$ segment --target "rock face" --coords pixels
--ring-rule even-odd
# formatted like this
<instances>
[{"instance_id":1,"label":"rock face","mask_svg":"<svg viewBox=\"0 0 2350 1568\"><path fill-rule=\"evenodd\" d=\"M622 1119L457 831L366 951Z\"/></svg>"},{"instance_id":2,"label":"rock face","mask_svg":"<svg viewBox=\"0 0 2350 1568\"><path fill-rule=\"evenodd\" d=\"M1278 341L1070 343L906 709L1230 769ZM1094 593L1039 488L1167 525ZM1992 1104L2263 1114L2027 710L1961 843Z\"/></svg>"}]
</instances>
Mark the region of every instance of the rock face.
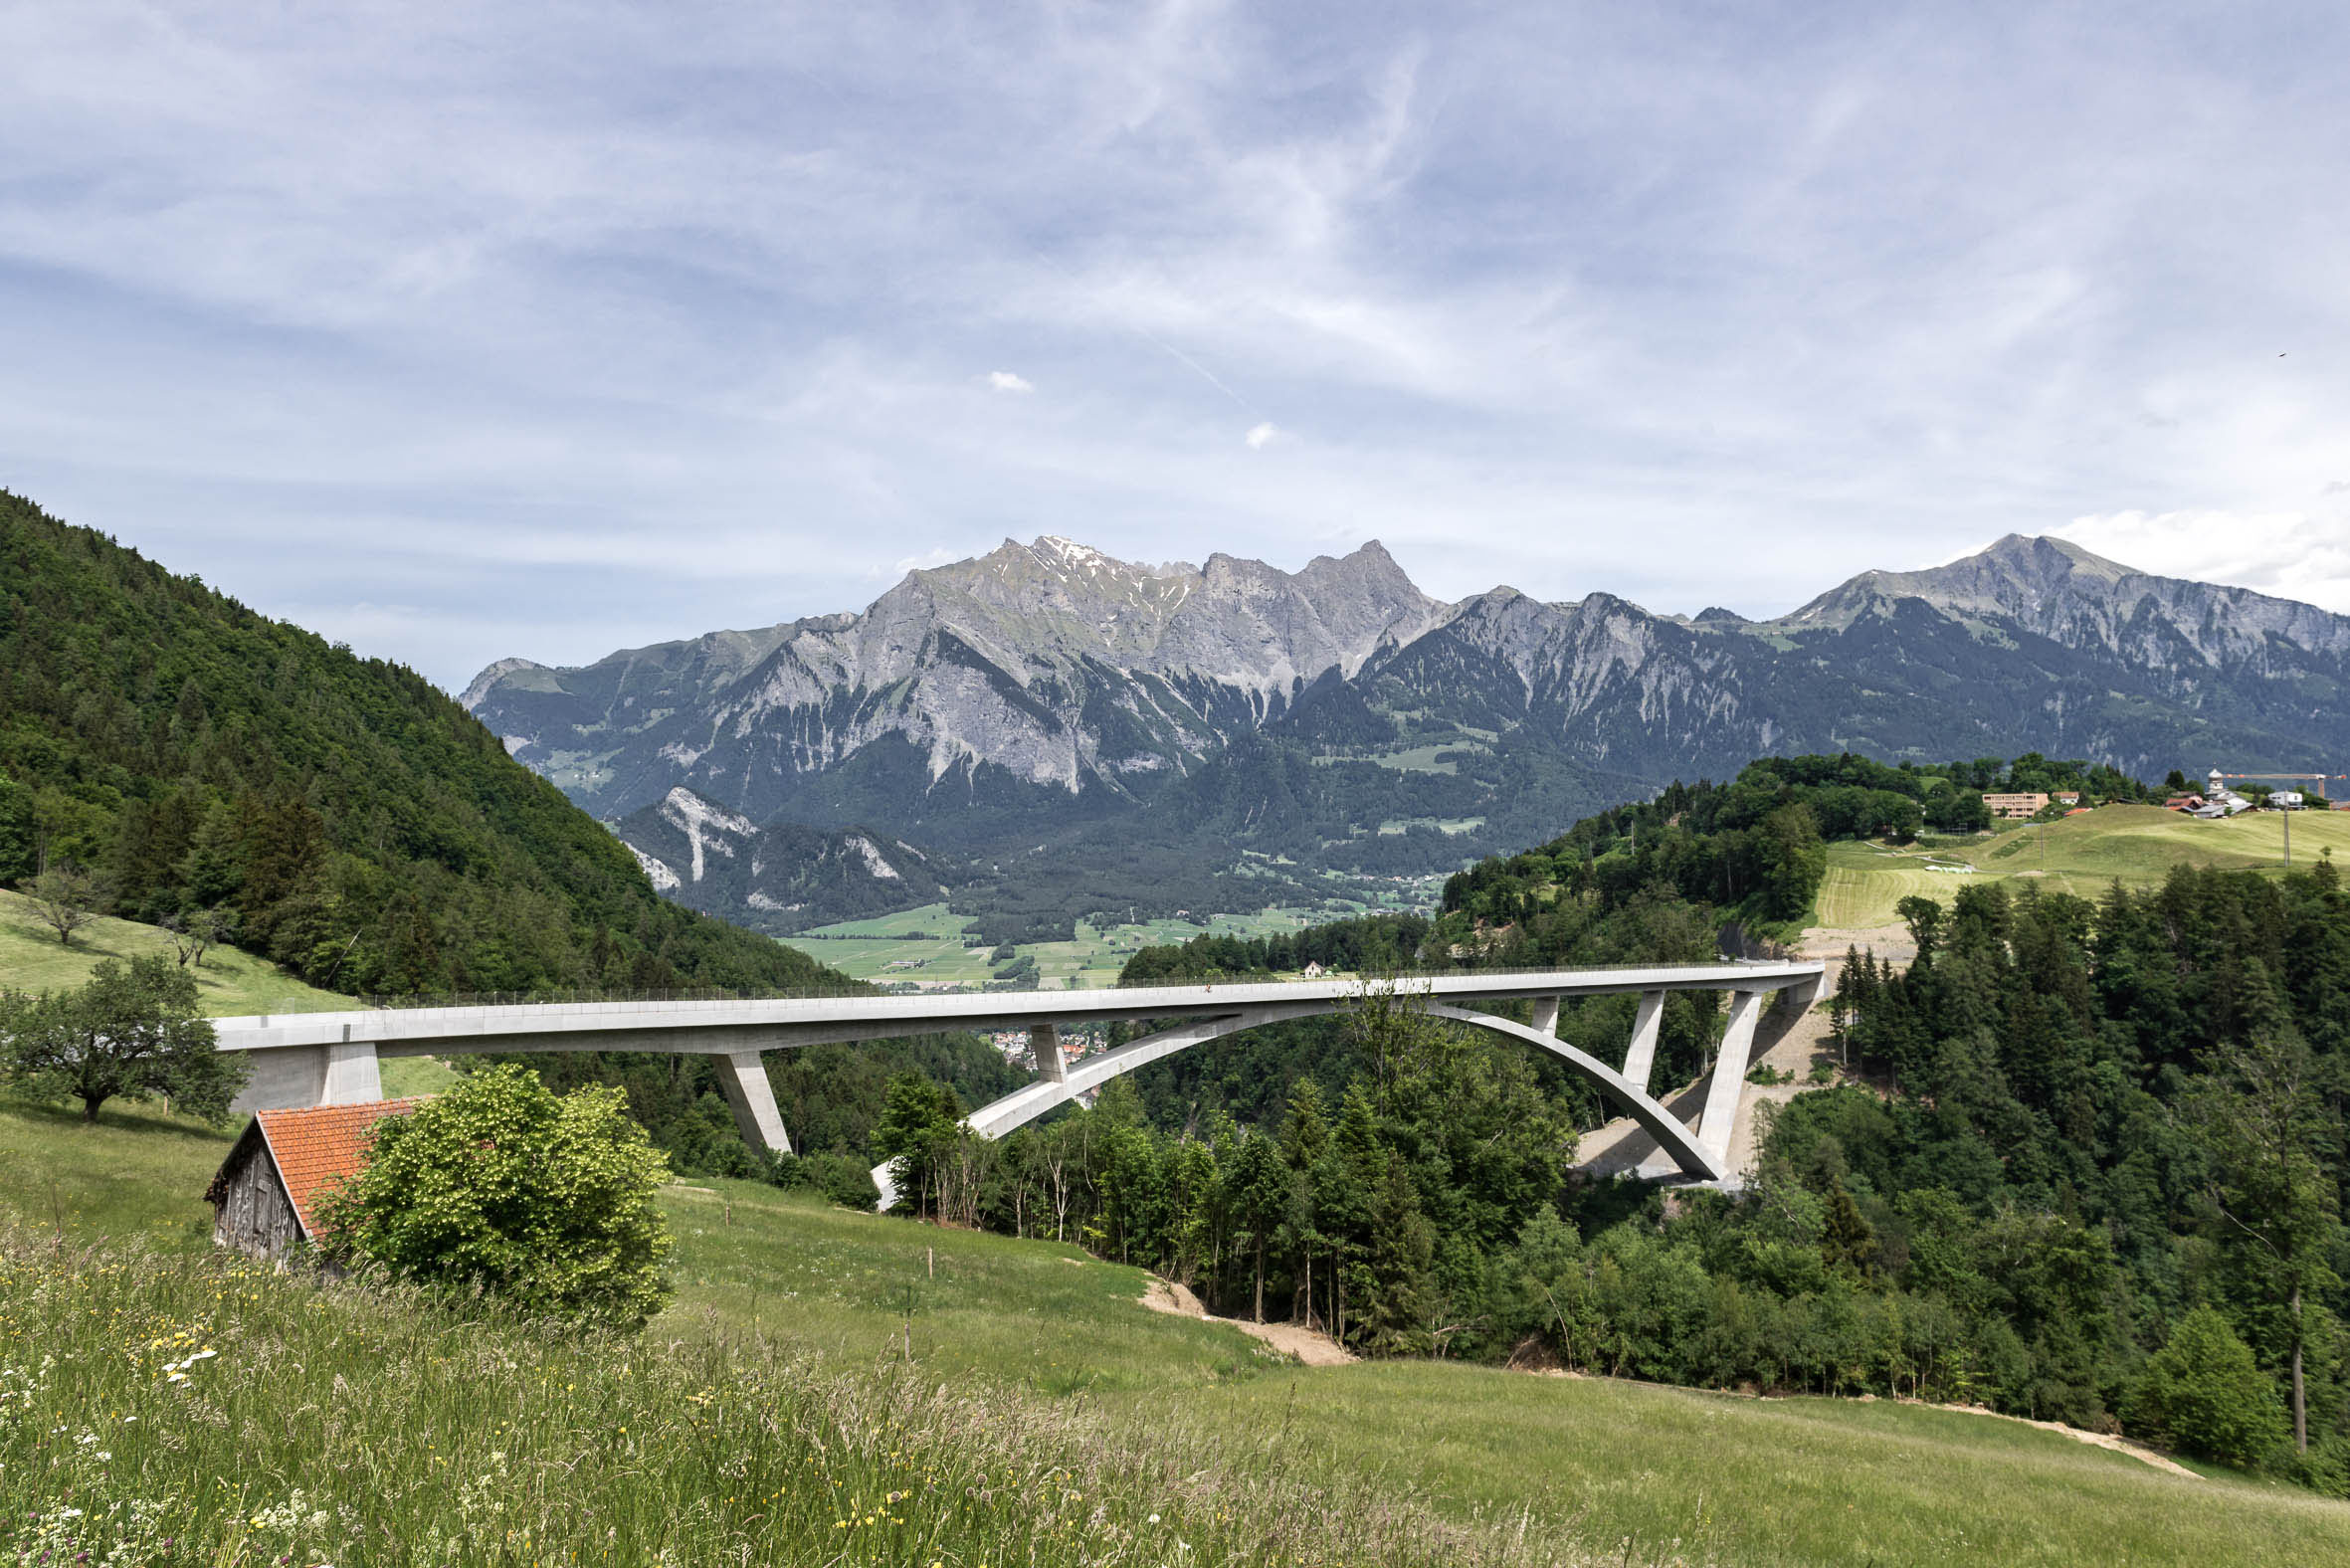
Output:
<instances>
[{"instance_id":1,"label":"rock face","mask_svg":"<svg viewBox=\"0 0 2350 1568\"><path fill-rule=\"evenodd\" d=\"M859 828L826 832L786 822L760 827L681 786L618 824L616 830L659 889L681 902L755 927L782 929L881 912L936 899L942 891L926 855L879 833Z\"/></svg>"},{"instance_id":2,"label":"rock face","mask_svg":"<svg viewBox=\"0 0 2350 1568\"><path fill-rule=\"evenodd\" d=\"M464 699L524 760L624 830L693 899L794 823L840 835L856 827L910 890L918 879L892 843L960 855L977 876L1066 842L1082 868L1123 858L1131 874L1116 902L1181 869L1258 852L1262 864L1386 876L1448 869L1466 857L1540 841L1592 807L1681 778L1725 777L1759 753L1854 750L1896 761L2042 752L2105 761L2145 777L2212 766L2320 768L2350 754L2350 619L2250 591L2141 574L2056 539L2015 536L1929 572L1861 574L1778 620L1662 616L1605 593L1553 605L1502 587L1452 606L1424 596L1376 543L1292 573L1219 554L1200 566L1131 564L1050 536L907 577L864 611L625 652L579 670L506 660L482 673ZM855 869L863 855L830 838L793 864ZM728 897L794 902L790 888L753 877Z\"/></svg>"},{"instance_id":3,"label":"rock face","mask_svg":"<svg viewBox=\"0 0 2350 1568\"><path fill-rule=\"evenodd\" d=\"M2244 589L2153 576L2110 562L2062 539L2010 534L1978 554L1936 569L1912 573L1865 572L1774 624L1790 630L1846 626L1863 613L1882 613L1902 598L1916 599L1961 622L1988 627L2015 626L2067 648L2143 661L2163 670L2221 669L2282 651L2338 659L2350 653L2350 618Z\"/></svg>"},{"instance_id":4,"label":"rock face","mask_svg":"<svg viewBox=\"0 0 2350 1568\"><path fill-rule=\"evenodd\" d=\"M1331 671L1350 676L1375 652L1411 641L1441 621L1448 608L1420 593L1377 543L1292 573L1219 554L1202 566L1129 564L1049 536L945 567L913 572L860 615L836 615L616 654L586 669L556 670L512 659L486 670L465 694L468 706L508 740L515 755L606 816L629 814L682 783L761 818L810 793L810 783L867 761L900 774L881 795L962 799L1010 785L1137 799L1211 754L1230 734L1277 715L1304 685ZM835 792L819 789L810 810L831 817Z\"/></svg>"}]
</instances>

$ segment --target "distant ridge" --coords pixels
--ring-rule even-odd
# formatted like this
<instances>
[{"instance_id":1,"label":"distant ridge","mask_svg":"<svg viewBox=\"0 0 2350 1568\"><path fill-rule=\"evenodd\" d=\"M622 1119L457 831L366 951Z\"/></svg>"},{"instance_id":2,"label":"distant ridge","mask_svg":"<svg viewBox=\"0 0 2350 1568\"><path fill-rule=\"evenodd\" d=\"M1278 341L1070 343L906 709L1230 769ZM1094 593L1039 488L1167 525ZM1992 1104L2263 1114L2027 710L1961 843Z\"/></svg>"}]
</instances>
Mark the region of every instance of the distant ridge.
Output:
<instances>
[{"instance_id":1,"label":"distant ridge","mask_svg":"<svg viewBox=\"0 0 2350 1568\"><path fill-rule=\"evenodd\" d=\"M1662 616L1605 591L1548 604L1504 585L1452 605L1423 594L1377 542L1290 572L1221 553L1199 565L1130 563L1050 534L906 577L865 610L627 651L575 670L504 660L471 684L466 702L522 759L607 820L629 820L679 788L753 823L868 832L973 864L965 878L1025 878L1005 862L1062 843L1077 873L1122 862L1129 870L1098 897L1140 906L1166 875L1214 865L1260 878L1266 897L1319 896L1330 879L1446 871L1466 856L1542 841L1577 814L1681 778L1726 777L1756 754L1851 750L1889 761L2043 752L2107 763L2143 776L2232 758L2246 768L2339 766L2350 751L2350 619L2269 595L2142 573L2060 539L2010 534L1979 552L1925 571L1864 571L1783 616L1755 622L1714 606L1694 618Z\"/></svg>"}]
</instances>

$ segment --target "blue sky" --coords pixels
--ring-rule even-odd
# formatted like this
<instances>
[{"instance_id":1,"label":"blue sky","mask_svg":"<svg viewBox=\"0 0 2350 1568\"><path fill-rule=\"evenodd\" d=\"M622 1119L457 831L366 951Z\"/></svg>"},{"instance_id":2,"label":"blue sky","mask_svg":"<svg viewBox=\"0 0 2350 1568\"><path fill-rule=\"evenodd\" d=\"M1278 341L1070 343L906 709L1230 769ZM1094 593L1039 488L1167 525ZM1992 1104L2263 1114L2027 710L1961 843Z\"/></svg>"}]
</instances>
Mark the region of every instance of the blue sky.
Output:
<instances>
[{"instance_id":1,"label":"blue sky","mask_svg":"<svg viewBox=\"0 0 2350 1568\"><path fill-rule=\"evenodd\" d=\"M2350 612L2350 14L2337 5L193 5L0 0L0 484L282 615L457 686L496 656L576 663L627 645L864 605L905 570L1050 531L1136 559L1253 554L1289 567L1377 536L1427 589L1453 598L1503 582L1552 600L1607 588L1664 611L1780 612L1860 568L1928 565L2011 531L2061 532L2137 566L2254 585Z\"/></svg>"}]
</instances>

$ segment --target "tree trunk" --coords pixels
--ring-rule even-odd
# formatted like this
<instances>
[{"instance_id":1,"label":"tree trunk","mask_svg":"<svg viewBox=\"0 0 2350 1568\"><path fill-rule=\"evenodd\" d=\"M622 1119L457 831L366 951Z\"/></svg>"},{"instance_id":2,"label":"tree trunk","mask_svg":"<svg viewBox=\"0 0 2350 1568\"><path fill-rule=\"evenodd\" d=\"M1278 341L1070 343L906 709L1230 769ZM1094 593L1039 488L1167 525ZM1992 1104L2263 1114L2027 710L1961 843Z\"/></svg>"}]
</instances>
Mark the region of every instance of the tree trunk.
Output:
<instances>
[{"instance_id":1,"label":"tree trunk","mask_svg":"<svg viewBox=\"0 0 2350 1568\"><path fill-rule=\"evenodd\" d=\"M95 1097L84 1095L84 1104L83 1119L87 1122L95 1122L98 1119L99 1109L107 1095L100 1094Z\"/></svg>"},{"instance_id":2,"label":"tree trunk","mask_svg":"<svg viewBox=\"0 0 2350 1568\"><path fill-rule=\"evenodd\" d=\"M2291 1397L2294 1441L2297 1452L2305 1453L2308 1447L2306 1405L2303 1358L2302 1306L2300 1285L2296 1281L2291 1298L2294 1330L2291 1375Z\"/></svg>"},{"instance_id":3,"label":"tree trunk","mask_svg":"<svg viewBox=\"0 0 2350 1568\"><path fill-rule=\"evenodd\" d=\"M1264 1251L1261 1237L1256 1248L1255 1292L1254 1320L1260 1324L1264 1323Z\"/></svg>"}]
</instances>

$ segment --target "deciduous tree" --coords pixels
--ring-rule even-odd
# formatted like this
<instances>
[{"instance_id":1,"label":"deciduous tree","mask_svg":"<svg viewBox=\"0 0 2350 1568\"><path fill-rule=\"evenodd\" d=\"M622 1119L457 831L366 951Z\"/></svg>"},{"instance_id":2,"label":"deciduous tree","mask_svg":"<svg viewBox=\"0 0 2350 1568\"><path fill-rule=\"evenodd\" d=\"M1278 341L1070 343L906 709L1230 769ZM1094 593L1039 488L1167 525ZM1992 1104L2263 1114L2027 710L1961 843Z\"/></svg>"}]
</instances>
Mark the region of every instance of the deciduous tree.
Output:
<instances>
[{"instance_id":1,"label":"deciduous tree","mask_svg":"<svg viewBox=\"0 0 2350 1568\"><path fill-rule=\"evenodd\" d=\"M216 1120L223 1119L248 1071L242 1060L217 1053L211 1024L201 1016L194 977L157 954L122 962L103 959L83 988L36 996L0 991L0 1072L39 1094L80 1098L86 1120L96 1120L103 1102L118 1096L168 1095L179 1108Z\"/></svg>"}]
</instances>

